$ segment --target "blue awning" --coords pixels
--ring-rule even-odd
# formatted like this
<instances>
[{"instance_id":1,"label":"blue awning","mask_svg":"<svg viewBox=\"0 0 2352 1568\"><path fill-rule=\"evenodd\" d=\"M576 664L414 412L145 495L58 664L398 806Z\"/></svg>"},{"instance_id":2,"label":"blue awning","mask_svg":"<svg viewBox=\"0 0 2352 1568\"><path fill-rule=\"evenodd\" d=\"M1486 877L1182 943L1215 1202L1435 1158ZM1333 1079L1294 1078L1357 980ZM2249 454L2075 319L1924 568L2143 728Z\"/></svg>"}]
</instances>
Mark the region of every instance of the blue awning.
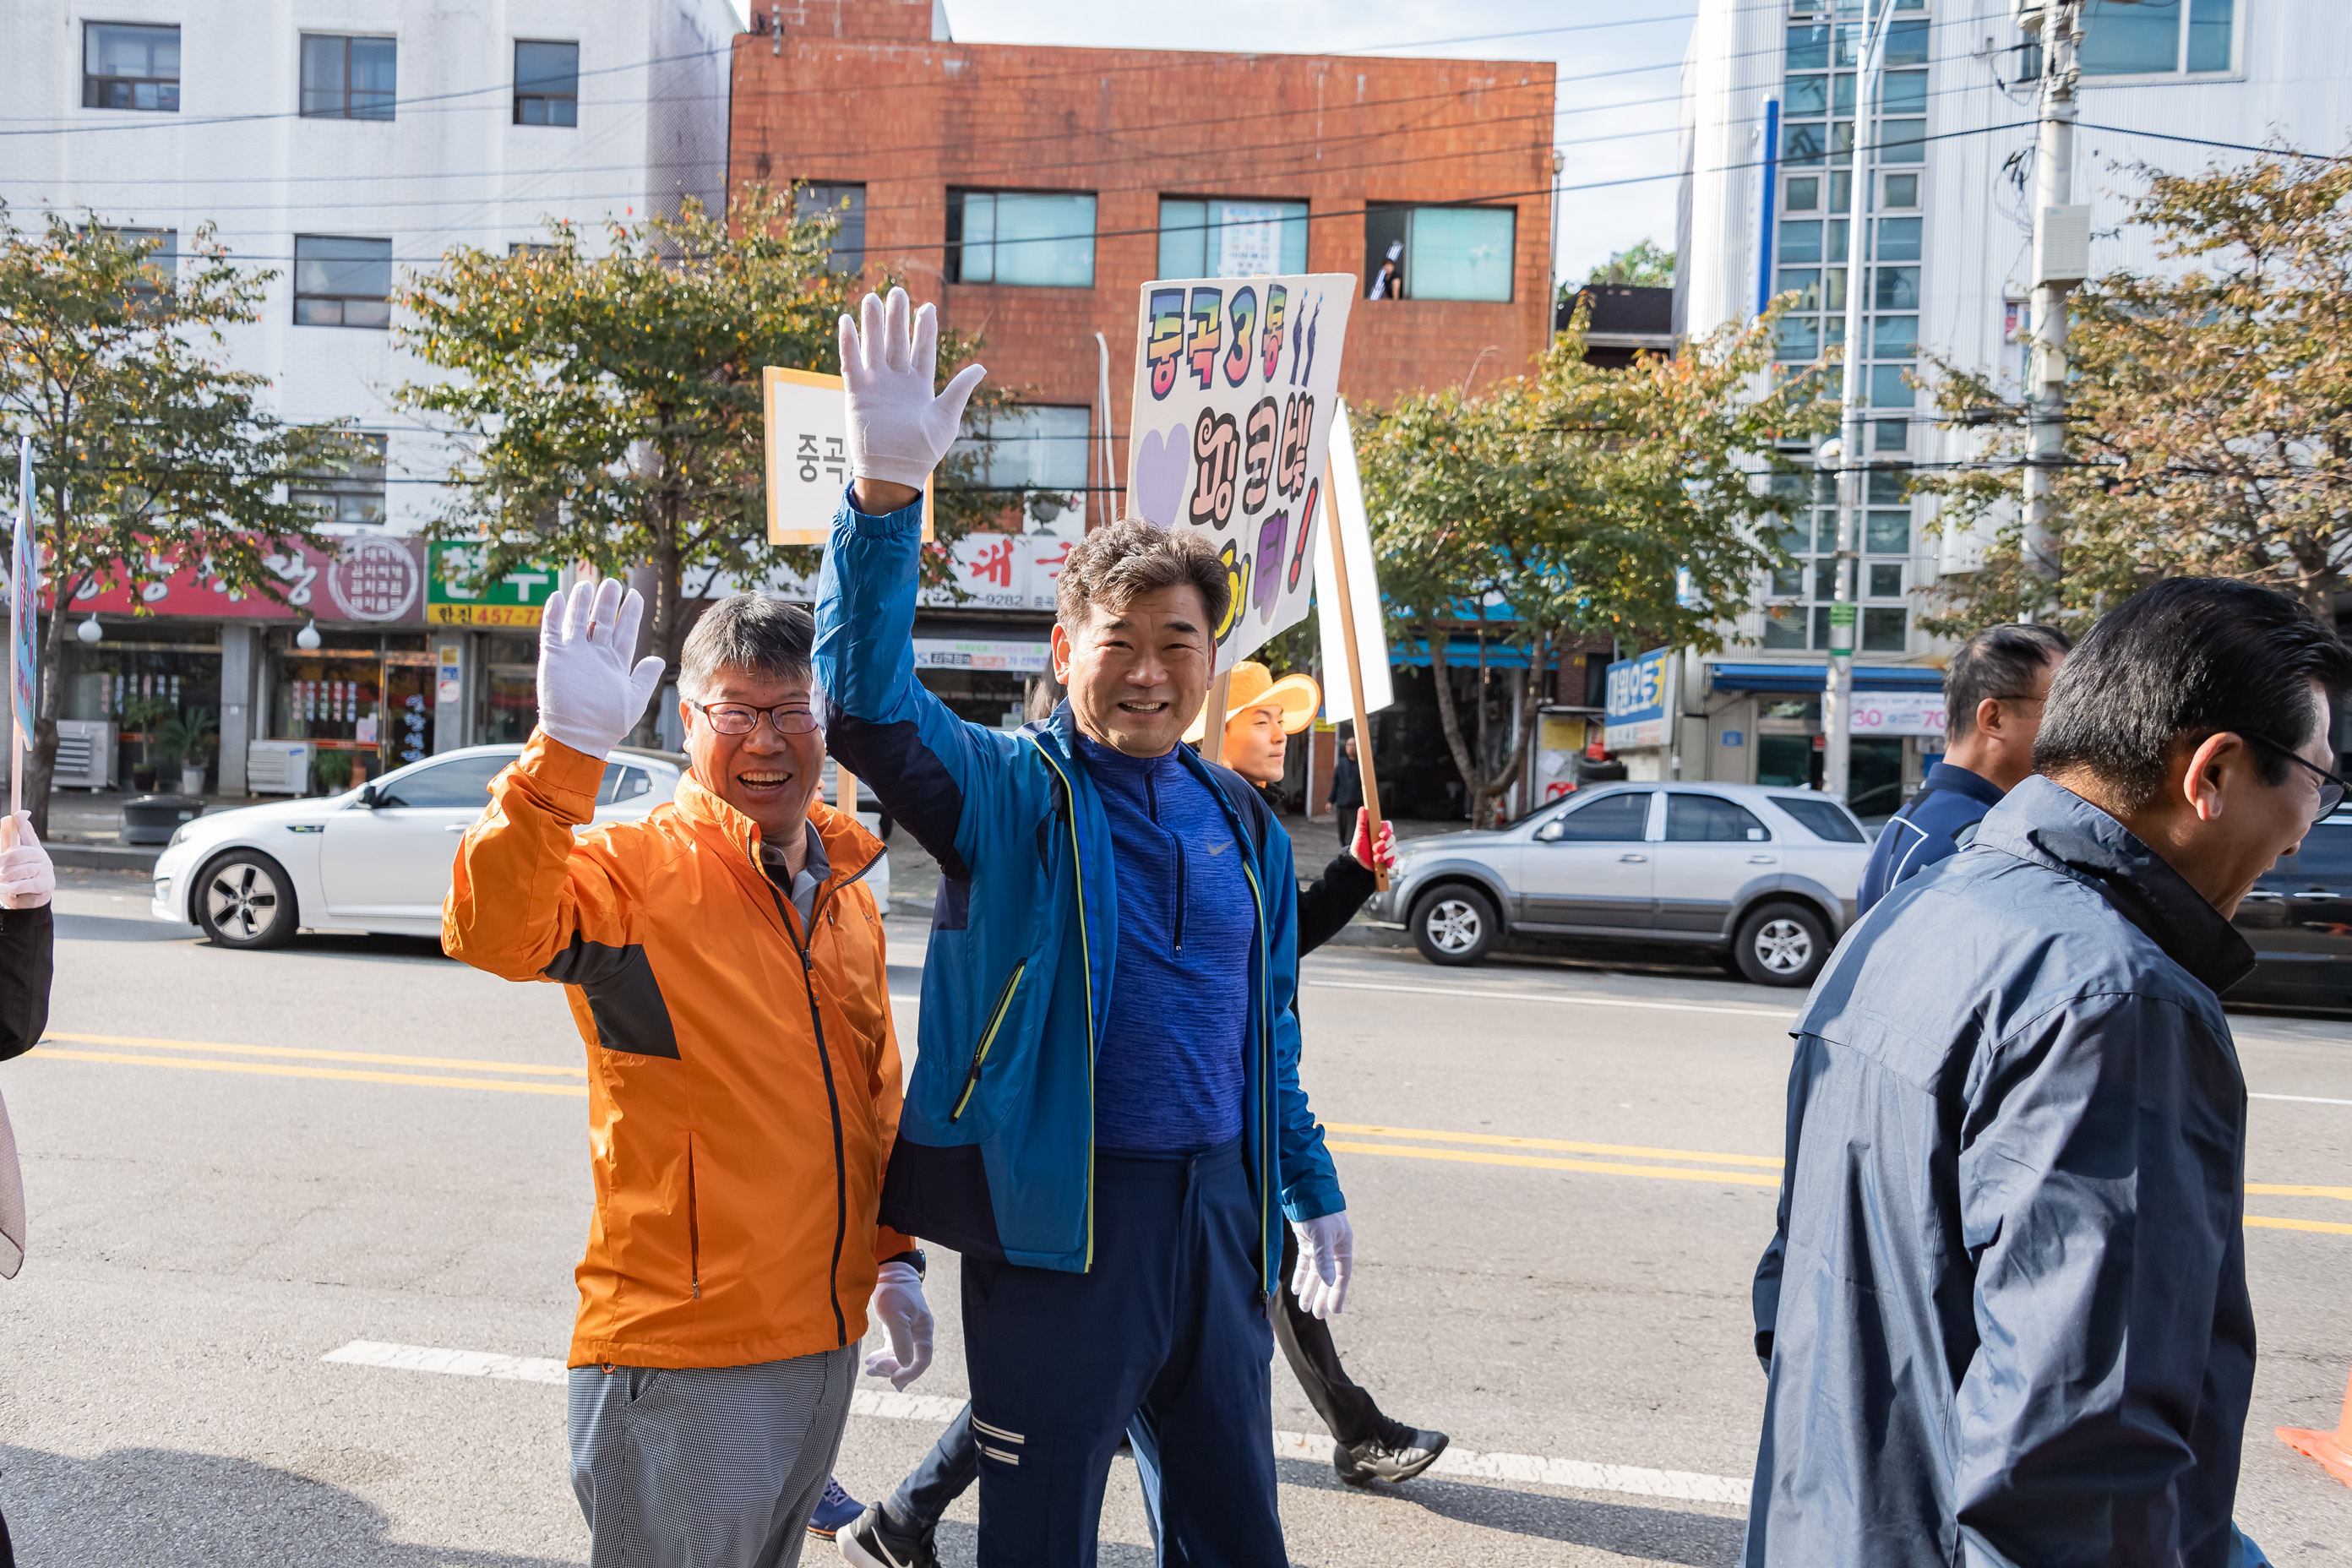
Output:
<instances>
[{"instance_id":1,"label":"blue awning","mask_svg":"<svg viewBox=\"0 0 2352 1568\"><path fill-rule=\"evenodd\" d=\"M1712 689L1818 693L1825 689L1827 665L1784 663L1716 663L1708 665ZM1855 664L1853 673L1857 689L1885 691L1941 691L1944 671L1931 667Z\"/></svg>"},{"instance_id":2,"label":"blue awning","mask_svg":"<svg viewBox=\"0 0 2352 1568\"><path fill-rule=\"evenodd\" d=\"M1485 665L1487 669L1527 668L1529 660L1524 647L1498 641L1490 641L1486 645ZM1392 644L1389 654L1391 665L1427 668L1432 663L1425 638ZM1446 650L1449 668L1457 669L1479 668L1479 645L1475 637L1455 637L1448 640Z\"/></svg>"}]
</instances>

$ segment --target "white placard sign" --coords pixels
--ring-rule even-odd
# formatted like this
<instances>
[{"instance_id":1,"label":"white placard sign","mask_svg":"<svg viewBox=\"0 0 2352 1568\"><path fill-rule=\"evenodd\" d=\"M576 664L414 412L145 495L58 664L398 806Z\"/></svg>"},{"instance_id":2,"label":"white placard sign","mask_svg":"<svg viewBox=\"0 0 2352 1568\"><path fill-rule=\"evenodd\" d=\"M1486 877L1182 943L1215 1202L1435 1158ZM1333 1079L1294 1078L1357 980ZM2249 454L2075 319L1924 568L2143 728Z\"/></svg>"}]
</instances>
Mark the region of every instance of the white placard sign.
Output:
<instances>
[{"instance_id":1,"label":"white placard sign","mask_svg":"<svg viewBox=\"0 0 2352 1568\"><path fill-rule=\"evenodd\" d=\"M1221 672L1307 615L1314 592L1313 552L1347 319L1357 284L1351 274L1301 275L1152 281L1141 289L1128 479L1129 513L1160 526L1199 529L1217 546L1234 588L1233 603L1217 633Z\"/></svg>"},{"instance_id":2,"label":"white placard sign","mask_svg":"<svg viewBox=\"0 0 2352 1568\"><path fill-rule=\"evenodd\" d=\"M1858 736L1941 736L1945 731L1945 702L1941 691L1900 691L1875 693L1857 691L1853 698L1852 733Z\"/></svg>"},{"instance_id":3,"label":"white placard sign","mask_svg":"<svg viewBox=\"0 0 2352 1568\"><path fill-rule=\"evenodd\" d=\"M1393 704L1394 697L1376 566L1346 405L1341 400L1335 410L1328 447L1331 500L1338 524L1315 552L1315 599L1318 604L1326 716L1335 722L1357 718L1348 680L1348 648L1343 641L1338 576L1332 558L1332 532L1344 557L1366 710L1376 714Z\"/></svg>"},{"instance_id":4,"label":"white placard sign","mask_svg":"<svg viewBox=\"0 0 2352 1568\"><path fill-rule=\"evenodd\" d=\"M769 542L774 545L826 543L849 476L844 383L841 376L772 366L763 368L762 394L765 436L764 470ZM925 487L924 540L932 540L931 487Z\"/></svg>"}]
</instances>

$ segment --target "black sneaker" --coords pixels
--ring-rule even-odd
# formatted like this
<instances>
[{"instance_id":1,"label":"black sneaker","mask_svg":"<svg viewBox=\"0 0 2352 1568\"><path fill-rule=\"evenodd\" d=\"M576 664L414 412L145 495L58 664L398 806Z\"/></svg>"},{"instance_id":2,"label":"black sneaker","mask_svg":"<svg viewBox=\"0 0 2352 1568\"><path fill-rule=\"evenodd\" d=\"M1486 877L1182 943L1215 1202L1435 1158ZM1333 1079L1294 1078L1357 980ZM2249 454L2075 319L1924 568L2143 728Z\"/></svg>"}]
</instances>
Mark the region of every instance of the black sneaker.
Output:
<instances>
[{"instance_id":1,"label":"black sneaker","mask_svg":"<svg viewBox=\"0 0 2352 1568\"><path fill-rule=\"evenodd\" d=\"M1445 1433L1414 1428L1390 1421L1377 1436L1353 1445L1334 1444L1333 1465L1340 1481L1358 1488L1377 1480L1402 1482L1421 1475L1439 1458L1450 1441Z\"/></svg>"},{"instance_id":2,"label":"black sneaker","mask_svg":"<svg viewBox=\"0 0 2352 1568\"><path fill-rule=\"evenodd\" d=\"M935 1527L914 1534L900 1532L878 1504L867 1507L853 1524L840 1528L834 1540L842 1558L857 1568L939 1568L933 1540Z\"/></svg>"}]
</instances>

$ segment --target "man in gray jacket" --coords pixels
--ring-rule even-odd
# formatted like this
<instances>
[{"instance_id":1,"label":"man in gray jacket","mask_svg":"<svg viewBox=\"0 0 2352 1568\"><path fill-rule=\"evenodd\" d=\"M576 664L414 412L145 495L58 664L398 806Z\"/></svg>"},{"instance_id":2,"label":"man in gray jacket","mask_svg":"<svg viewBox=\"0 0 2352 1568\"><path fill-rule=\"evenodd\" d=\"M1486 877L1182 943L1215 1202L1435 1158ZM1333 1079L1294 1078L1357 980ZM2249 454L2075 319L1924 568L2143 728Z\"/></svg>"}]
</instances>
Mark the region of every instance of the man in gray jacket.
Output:
<instances>
[{"instance_id":1,"label":"man in gray jacket","mask_svg":"<svg viewBox=\"0 0 2352 1568\"><path fill-rule=\"evenodd\" d=\"M1745 1553L1748 1568L1990 1568L2059 1563L2232 1568L2264 1561L2231 1523L2255 1347L2242 1238L2245 1087L2217 994L2245 974L2253 957L2229 918L2255 880L2339 800L2328 700L2352 681L2352 658L2323 622L2284 595L2233 581L2182 578L2144 591L2095 627L2053 683L2031 776L1990 812L1969 847L1895 889L1854 929L1818 983L1796 1029L1779 1227L1756 1277L1757 1342L1770 1378Z\"/></svg>"}]
</instances>

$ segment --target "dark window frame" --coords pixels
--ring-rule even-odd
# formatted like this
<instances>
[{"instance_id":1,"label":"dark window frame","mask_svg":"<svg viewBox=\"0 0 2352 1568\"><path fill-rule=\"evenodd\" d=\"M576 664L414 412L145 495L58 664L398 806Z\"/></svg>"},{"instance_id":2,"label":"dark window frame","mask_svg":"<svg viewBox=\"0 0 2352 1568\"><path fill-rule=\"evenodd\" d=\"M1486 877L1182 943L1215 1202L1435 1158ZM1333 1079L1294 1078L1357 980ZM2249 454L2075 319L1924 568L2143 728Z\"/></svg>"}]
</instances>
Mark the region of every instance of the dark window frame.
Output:
<instances>
[{"instance_id":1,"label":"dark window frame","mask_svg":"<svg viewBox=\"0 0 2352 1568\"><path fill-rule=\"evenodd\" d=\"M945 247L943 270L946 282L961 286L1089 289L1099 286L1100 197L1097 190L1050 189L1003 185L952 184L947 188ZM968 281L965 276L966 198L983 195L994 200L1007 196L1037 196L1062 199L1082 198L1092 204L1092 230L1082 237L1075 234L1033 238L1004 239L999 235L996 218L991 220L989 279ZM1007 282L1002 276L1004 269L1000 251L1008 247L1034 246L1061 241L1075 241L1083 237L1087 247L1087 280L1079 283Z\"/></svg>"},{"instance_id":2,"label":"dark window frame","mask_svg":"<svg viewBox=\"0 0 2352 1568\"><path fill-rule=\"evenodd\" d=\"M809 180L795 182L795 218L831 216L839 220L833 245L827 247L828 269L851 274L862 272L866 255L866 203L868 185L864 182ZM845 208L840 203L854 193L856 200Z\"/></svg>"},{"instance_id":3,"label":"dark window frame","mask_svg":"<svg viewBox=\"0 0 2352 1568\"><path fill-rule=\"evenodd\" d=\"M378 237L337 235L299 234L294 237L294 325L381 331L389 330L391 240ZM384 247L383 261L387 271L386 291L378 295L305 292L301 283L304 241L326 241L374 244ZM381 322L352 321L346 319L352 303L376 303L385 307L385 320ZM303 305L333 302L337 307L337 321L304 321ZM346 262L359 258L337 258Z\"/></svg>"},{"instance_id":4,"label":"dark window frame","mask_svg":"<svg viewBox=\"0 0 2352 1568\"><path fill-rule=\"evenodd\" d=\"M112 29L127 32L173 35L173 53L177 54L181 25L176 23L116 22L92 19L83 22L82 107L135 112L180 112L181 78L175 58L174 72L169 79L159 76L124 77L92 72L91 50L99 29ZM142 85L155 88L156 102L142 106L134 100ZM111 88L125 89L122 102L103 101Z\"/></svg>"},{"instance_id":5,"label":"dark window frame","mask_svg":"<svg viewBox=\"0 0 2352 1568\"><path fill-rule=\"evenodd\" d=\"M510 64L513 89L511 124L551 129L578 129L580 41L576 40L514 37ZM537 90L559 80L555 77L539 76L527 79L523 77L520 52L525 47L568 47L573 52L569 92ZM526 118L526 105L537 105L541 112L538 119ZM558 117L554 105L569 105L568 117Z\"/></svg>"},{"instance_id":6,"label":"dark window frame","mask_svg":"<svg viewBox=\"0 0 2352 1568\"><path fill-rule=\"evenodd\" d=\"M333 468L304 469L289 481L288 500L291 503L309 502L325 507L330 514L321 521L328 525L380 526L386 522L388 437L384 433L360 431L352 434L372 446L375 455L373 463L359 462ZM375 516L352 518L341 515L342 501L346 500L373 500Z\"/></svg>"},{"instance_id":7,"label":"dark window frame","mask_svg":"<svg viewBox=\"0 0 2352 1568\"><path fill-rule=\"evenodd\" d=\"M305 32L298 37L298 106L299 118L389 122L396 118L398 37L394 35ZM312 108L312 96L329 89L314 88L310 79L312 43L341 43L342 47L339 108ZM353 46L357 44L382 44L390 46L393 53L393 87L385 89L360 89L353 85ZM355 99L383 100L355 108Z\"/></svg>"}]
</instances>

